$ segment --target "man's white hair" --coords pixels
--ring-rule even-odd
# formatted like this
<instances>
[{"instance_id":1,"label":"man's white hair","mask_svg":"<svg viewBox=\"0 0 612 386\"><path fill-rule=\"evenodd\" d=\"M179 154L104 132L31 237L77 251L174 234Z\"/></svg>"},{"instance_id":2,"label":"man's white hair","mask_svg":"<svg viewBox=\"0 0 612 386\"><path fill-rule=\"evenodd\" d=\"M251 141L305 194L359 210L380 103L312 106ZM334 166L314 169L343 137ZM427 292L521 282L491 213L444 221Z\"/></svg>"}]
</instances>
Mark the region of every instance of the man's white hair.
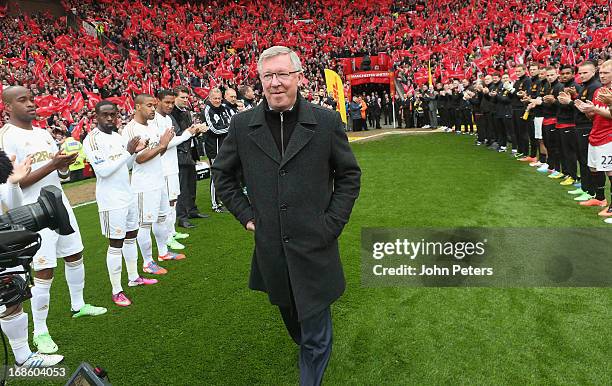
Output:
<instances>
[{"instance_id":1,"label":"man's white hair","mask_svg":"<svg viewBox=\"0 0 612 386\"><path fill-rule=\"evenodd\" d=\"M302 71L302 65L300 60L297 54L291 49L287 47L283 46L274 46L265 50L261 53L259 57L257 67L259 75L262 73L262 64L264 60L270 58L281 55L289 55L290 59L295 71Z\"/></svg>"}]
</instances>

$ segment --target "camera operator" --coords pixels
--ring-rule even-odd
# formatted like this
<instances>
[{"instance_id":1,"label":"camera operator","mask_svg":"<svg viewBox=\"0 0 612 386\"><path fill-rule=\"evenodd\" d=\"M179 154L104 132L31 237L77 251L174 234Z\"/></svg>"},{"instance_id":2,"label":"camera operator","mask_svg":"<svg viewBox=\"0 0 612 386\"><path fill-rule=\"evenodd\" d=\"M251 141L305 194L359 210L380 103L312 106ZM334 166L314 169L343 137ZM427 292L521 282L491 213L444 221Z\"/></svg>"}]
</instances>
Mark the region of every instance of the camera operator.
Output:
<instances>
[{"instance_id":1,"label":"camera operator","mask_svg":"<svg viewBox=\"0 0 612 386\"><path fill-rule=\"evenodd\" d=\"M7 336L14 355L17 366L24 367L47 367L56 365L64 359L62 355L50 355L31 352L28 342L28 315L24 313L22 303L14 304L10 304L6 307L0 305L0 325L3 332ZM19 182L30 173L32 158L27 156L21 163L15 163L15 157L8 158L4 152L0 150L0 196L0 213L4 207L11 209L22 205L22 193ZM22 269L22 267L13 267L0 272L5 273Z\"/></svg>"}]
</instances>

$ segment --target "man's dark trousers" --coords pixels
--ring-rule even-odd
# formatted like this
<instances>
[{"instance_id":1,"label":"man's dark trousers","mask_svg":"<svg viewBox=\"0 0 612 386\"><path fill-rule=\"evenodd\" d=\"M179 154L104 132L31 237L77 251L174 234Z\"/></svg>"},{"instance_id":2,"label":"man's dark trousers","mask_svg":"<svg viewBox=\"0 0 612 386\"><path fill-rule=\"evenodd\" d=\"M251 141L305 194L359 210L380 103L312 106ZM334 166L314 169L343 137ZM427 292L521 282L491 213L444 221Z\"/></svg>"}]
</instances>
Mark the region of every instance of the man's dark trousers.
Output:
<instances>
[{"instance_id":1,"label":"man's dark trousers","mask_svg":"<svg viewBox=\"0 0 612 386\"><path fill-rule=\"evenodd\" d=\"M288 331L294 342L300 346L299 362L300 372L300 386L317 386L321 384L324 374L332 352L332 323L330 307L328 306L323 310L311 316L300 322L298 321L296 307L279 307L283 320Z\"/></svg>"},{"instance_id":2,"label":"man's dark trousers","mask_svg":"<svg viewBox=\"0 0 612 386\"><path fill-rule=\"evenodd\" d=\"M196 179L197 181L195 165L179 165L179 171L180 195L178 196L176 208L177 216L177 222L181 220L187 220L190 215L198 214L197 206L195 205L196 191Z\"/></svg>"}]
</instances>

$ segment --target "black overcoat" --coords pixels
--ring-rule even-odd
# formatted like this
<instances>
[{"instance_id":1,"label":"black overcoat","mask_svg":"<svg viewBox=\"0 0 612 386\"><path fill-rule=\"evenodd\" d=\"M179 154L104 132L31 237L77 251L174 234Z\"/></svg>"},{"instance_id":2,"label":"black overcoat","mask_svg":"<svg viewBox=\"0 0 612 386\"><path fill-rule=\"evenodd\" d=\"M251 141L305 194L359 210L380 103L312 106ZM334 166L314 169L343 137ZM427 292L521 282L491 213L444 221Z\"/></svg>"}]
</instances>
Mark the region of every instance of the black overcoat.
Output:
<instances>
[{"instance_id":1,"label":"black overcoat","mask_svg":"<svg viewBox=\"0 0 612 386\"><path fill-rule=\"evenodd\" d=\"M348 220L359 193L361 171L349 145L340 116L337 112L312 104L299 97L298 119L295 128L282 158L265 120L264 103L233 116L227 136L212 167L212 173L218 197L244 227L250 219L254 220L256 227L249 288L267 293L272 304L287 307L291 306L291 289L300 321L326 308L344 292L345 282L337 240ZM237 178L240 169L248 192L248 199L243 193Z\"/></svg>"}]
</instances>

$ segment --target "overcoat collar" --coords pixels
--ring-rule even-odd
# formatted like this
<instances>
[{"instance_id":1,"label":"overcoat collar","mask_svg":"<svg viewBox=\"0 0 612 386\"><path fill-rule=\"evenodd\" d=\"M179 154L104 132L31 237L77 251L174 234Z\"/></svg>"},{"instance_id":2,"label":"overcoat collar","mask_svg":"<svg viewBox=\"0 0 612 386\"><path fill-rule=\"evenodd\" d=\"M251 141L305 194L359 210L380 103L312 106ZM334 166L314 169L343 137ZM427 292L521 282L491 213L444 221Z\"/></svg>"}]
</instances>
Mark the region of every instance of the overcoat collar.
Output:
<instances>
[{"instance_id":1,"label":"overcoat collar","mask_svg":"<svg viewBox=\"0 0 612 386\"><path fill-rule=\"evenodd\" d=\"M308 102L298 94L298 98L296 103L299 103L297 122L288 144L285 154L282 158L275 143L274 139L267 125L265 118L265 110L267 107L267 103L263 102L257 105L253 110L253 115L249 123L252 130L248 135L262 151L282 167L291 159L311 140L314 133L314 127L317 123L313 110L309 102Z\"/></svg>"}]
</instances>

